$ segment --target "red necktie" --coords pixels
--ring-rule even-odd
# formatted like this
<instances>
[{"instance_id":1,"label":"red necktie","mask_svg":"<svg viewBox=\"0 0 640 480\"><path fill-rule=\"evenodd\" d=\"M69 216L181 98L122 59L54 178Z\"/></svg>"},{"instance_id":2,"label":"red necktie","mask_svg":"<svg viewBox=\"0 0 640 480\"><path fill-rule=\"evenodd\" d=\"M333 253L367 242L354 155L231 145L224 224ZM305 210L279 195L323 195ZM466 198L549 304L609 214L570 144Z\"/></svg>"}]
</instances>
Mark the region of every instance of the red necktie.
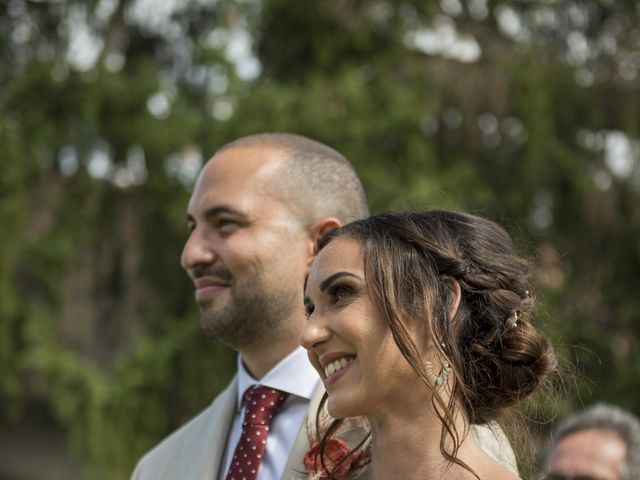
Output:
<instances>
[{"instance_id":1,"label":"red necktie","mask_svg":"<svg viewBox=\"0 0 640 480\"><path fill-rule=\"evenodd\" d=\"M242 429L242 433L235 450L227 475L225 480L255 480L264 454L269 429L273 418L279 410L289 394L269 387L259 386L247 390L244 396L245 412Z\"/></svg>"}]
</instances>

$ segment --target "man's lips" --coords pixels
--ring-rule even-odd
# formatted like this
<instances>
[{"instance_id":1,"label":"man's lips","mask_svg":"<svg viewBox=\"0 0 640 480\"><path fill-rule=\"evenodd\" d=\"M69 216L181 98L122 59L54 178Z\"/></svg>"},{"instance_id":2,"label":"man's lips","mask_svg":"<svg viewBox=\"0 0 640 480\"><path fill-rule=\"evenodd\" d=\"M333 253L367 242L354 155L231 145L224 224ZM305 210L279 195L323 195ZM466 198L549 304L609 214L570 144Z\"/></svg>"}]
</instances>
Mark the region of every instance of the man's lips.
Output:
<instances>
[{"instance_id":1,"label":"man's lips","mask_svg":"<svg viewBox=\"0 0 640 480\"><path fill-rule=\"evenodd\" d=\"M214 294L225 288L226 288L230 285L225 282L218 279L205 277L203 278L199 278L194 280L194 284L196 288L195 294L197 301L212 294Z\"/></svg>"},{"instance_id":2,"label":"man's lips","mask_svg":"<svg viewBox=\"0 0 640 480\"><path fill-rule=\"evenodd\" d=\"M224 287L228 286L228 283L222 280L210 277L202 277L194 279L194 284L197 289L208 287Z\"/></svg>"}]
</instances>

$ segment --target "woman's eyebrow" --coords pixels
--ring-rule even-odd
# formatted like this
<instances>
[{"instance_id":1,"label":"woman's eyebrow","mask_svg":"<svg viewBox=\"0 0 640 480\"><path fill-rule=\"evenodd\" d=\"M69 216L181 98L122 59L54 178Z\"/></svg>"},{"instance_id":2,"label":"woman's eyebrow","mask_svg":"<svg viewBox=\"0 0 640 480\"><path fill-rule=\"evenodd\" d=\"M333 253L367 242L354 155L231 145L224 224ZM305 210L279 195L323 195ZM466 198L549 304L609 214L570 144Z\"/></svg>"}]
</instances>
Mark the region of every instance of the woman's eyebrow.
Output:
<instances>
[{"instance_id":1,"label":"woman's eyebrow","mask_svg":"<svg viewBox=\"0 0 640 480\"><path fill-rule=\"evenodd\" d=\"M337 279L346 276L350 276L359 279L361 278L350 272L345 271L341 271L333 274L321 282L319 286L320 291L323 292Z\"/></svg>"}]
</instances>

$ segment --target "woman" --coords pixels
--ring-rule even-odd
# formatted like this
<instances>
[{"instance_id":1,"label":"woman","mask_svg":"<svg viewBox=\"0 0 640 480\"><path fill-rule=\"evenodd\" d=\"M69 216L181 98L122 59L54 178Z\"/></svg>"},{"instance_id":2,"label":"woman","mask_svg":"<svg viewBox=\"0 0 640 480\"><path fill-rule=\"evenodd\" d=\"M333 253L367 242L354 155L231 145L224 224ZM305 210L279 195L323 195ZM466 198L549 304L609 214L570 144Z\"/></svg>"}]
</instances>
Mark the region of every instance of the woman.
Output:
<instances>
[{"instance_id":1,"label":"woman","mask_svg":"<svg viewBox=\"0 0 640 480\"><path fill-rule=\"evenodd\" d=\"M385 214L358 221L336 230L322 240L305 286L305 306L309 318L301 339L327 390L326 407L334 418L366 416L371 429L370 461L367 476L374 479L512 479L518 477L486 455L468 433L471 424L484 424L498 418L504 410L533 393L556 367L556 356L548 340L531 325L529 314L533 306L527 278L527 262L518 256L507 233L495 223L469 214L441 211L421 213ZM343 420L336 420L323 437L318 454L328 476L344 478L343 459L325 458L327 442ZM363 451L350 454L363 460Z\"/></svg>"}]
</instances>

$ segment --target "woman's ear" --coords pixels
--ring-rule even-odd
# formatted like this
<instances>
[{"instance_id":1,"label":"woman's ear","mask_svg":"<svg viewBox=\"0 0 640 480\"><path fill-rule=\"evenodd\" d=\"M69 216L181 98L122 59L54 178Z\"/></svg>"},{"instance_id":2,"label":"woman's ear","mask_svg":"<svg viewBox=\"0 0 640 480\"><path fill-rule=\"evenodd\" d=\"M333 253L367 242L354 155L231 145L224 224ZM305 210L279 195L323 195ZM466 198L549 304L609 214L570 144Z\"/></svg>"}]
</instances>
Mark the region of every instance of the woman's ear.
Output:
<instances>
[{"instance_id":1,"label":"woman's ear","mask_svg":"<svg viewBox=\"0 0 640 480\"><path fill-rule=\"evenodd\" d=\"M457 313L461 299L461 288L459 282L454 278L444 274L441 278L447 287L451 290L452 296L452 301L448 308L449 319L452 321Z\"/></svg>"}]
</instances>

